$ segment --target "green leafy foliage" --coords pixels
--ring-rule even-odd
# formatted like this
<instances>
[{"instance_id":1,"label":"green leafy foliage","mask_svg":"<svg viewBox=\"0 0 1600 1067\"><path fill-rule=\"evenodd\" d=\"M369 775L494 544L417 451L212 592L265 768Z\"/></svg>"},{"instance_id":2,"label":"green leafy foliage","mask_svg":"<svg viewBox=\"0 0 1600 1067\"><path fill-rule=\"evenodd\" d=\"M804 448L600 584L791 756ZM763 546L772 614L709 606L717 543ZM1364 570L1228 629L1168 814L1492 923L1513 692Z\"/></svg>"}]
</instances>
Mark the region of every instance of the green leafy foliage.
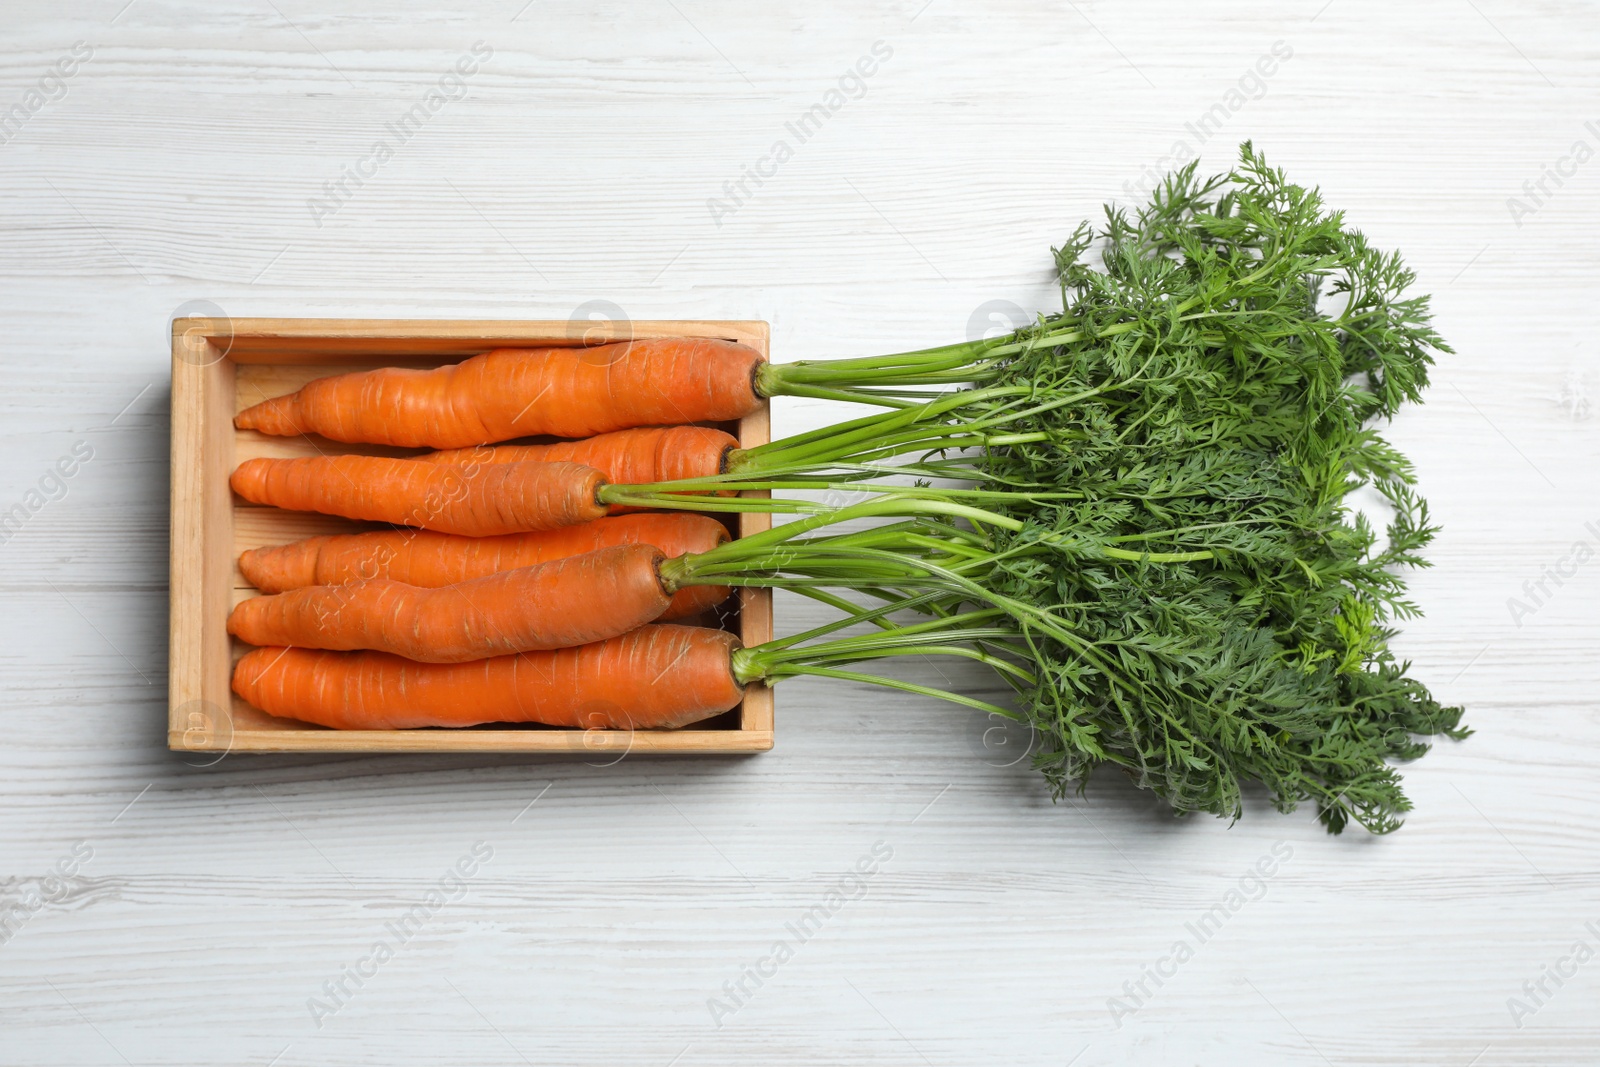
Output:
<instances>
[{"instance_id":1,"label":"green leafy foliage","mask_svg":"<svg viewBox=\"0 0 1600 1067\"><path fill-rule=\"evenodd\" d=\"M996 485L1083 493L1072 503L994 507L1030 520L1023 534L995 531L995 543L1065 531L1094 544L1141 544L1154 551L1214 550L1213 560L1159 565L1080 555L1070 567L1000 561L993 586L1008 597L1042 605L1100 653L1109 666L1087 670L1077 650L1043 643L1042 658L1053 664L1027 695L1030 718L1047 742L1038 764L1059 793L1103 762L1119 766L1180 809L1238 815L1243 783L1263 782L1282 811L1310 802L1333 832L1354 819L1377 833L1394 829L1409 805L1387 760L1413 758L1425 750L1416 735L1460 735L1460 709L1442 707L1389 651L1390 621L1416 614L1396 568L1426 564L1420 553L1435 534L1407 463L1370 424L1421 398L1433 352L1445 347L1429 325L1426 298L1404 295L1415 278L1396 255L1377 252L1314 192L1294 185L1247 146L1229 178L1198 182L1193 164L1170 177L1137 215L1110 209L1098 234L1084 226L1055 254L1067 305L1059 320L1044 319L1026 332L1040 342L1006 361L996 380L1027 384L1038 394L1095 392L1094 398L1019 421L1015 429L1048 431L1047 442L989 449L976 465ZM1394 512L1381 539L1346 499L1363 485L1376 489ZM1085 263L1095 238L1103 242L1098 271ZM1066 323L1080 339L1054 344Z\"/></svg>"},{"instance_id":2,"label":"green leafy foliage","mask_svg":"<svg viewBox=\"0 0 1600 1067\"><path fill-rule=\"evenodd\" d=\"M1064 308L1005 338L889 356L783 365L762 380L768 391L863 400L892 410L759 449L744 460L751 487L780 488L865 480L882 493L885 471L924 478L899 496L908 515L936 504L947 509L869 540L820 537L762 565L803 589L832 583L907 602L950 622L916 630L916 642L878 636L882 650L927 652L965 641L1018 688L1020 714L1044 739L1035 761L1058 797L1109 764L1182 811L1238 817L1246 787L1259 782L1282 812L1308 803L1332 833L1354 821L1379 834L1395 829L1410 806L1391 762L1421 756L1428 735L1462 736L1461 709L1441 706L1389 649L1393 623L1418 613L1406 596L1403 569L1420 565L1435 531L1407 460L1383 438L1379 425L1426 388L1433 352L1449 351L1430 325L1427 297L1407 295L1415 279L1396 254L1376 250L1313 190L1292 184L1246 143L1230 175L1201 180L1192 164L1170 176L1137 212L1108 207L1101 227L1082 226L1054 253ZM791 645L769 663L775 673L872 656L872 641L825 642L809 652ZM1391 512L1380 533L1349 498L1360 489ZM975 490L943 489L925 479L954 477L977 483ZM920 459L886 469L884 458L921 451ZM954 502L984 508L957 515Z\"/></svg>"}]
</instances>

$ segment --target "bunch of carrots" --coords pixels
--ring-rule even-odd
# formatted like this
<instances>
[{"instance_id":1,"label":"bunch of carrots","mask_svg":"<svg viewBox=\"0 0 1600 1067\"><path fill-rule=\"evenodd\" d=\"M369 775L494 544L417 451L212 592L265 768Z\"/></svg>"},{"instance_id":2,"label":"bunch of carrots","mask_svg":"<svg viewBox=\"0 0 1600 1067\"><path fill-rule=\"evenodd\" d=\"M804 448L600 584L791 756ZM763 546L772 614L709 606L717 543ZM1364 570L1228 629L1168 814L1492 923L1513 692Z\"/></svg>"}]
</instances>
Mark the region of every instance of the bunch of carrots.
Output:
<instances>
[{"instance_id":1,"label":"bunch of carrots","mask_svg":"<svg viewBox=\"0 0 1600 1067\"><path fill-rule=\"evenodd\" d=\"M350 730L528 721L583 727L674 727L725 711L741 700L743 685L733 674L733 635L698 624L730 594L727 586L672 581L661 570L666 560L711 551L730 539L723 523L707 515L609 507L599 499L604 486L717 474L738 441L718 429L650 423L736 420L760 403L748 386L759 354L732 342L671 338L583 350L564 348L495 351L430 373L390 369L323 379L240 413L236 426L276 434L312 433L347 442L440 446L441 450L407 460L354 455L244 462L231 477L235 492L255 503L392 524L393 530L307 540L243 553L240 570L264 595L239 603L229 620L229 633L257 647L237 664L233 686L247 701L272 714ZM485 447L508 437L588 435L554 444ZM703 385L742 377L744 395ZM549 401L530 404L516 398L543 394Z\"/></svg>"},{"instance_id":2,"label":"bunch of carrots","mask_svg":"<svg viewBox=\"0 0 1600 1067\"><path fill-rule=\"evenodd\" d=\"M350 730L533 722L590 728L674 728L731 710L750 686L805 675L886 685L1021 720L1039 733L1035 761L1058 795L1100 765L1116 766L1179 810L1238 816L1245 787L1259 782L1282 811L1308 801L1331 832L1353 822L1386 833L1409 807L1390 761L1420 756L1425 734L1461 736L1459 708L1442 707L1388 649L1392 621L1416 614L1396 568L1417 565L1434 532L1409 465L1373 426L1422 394L1433 351L1447 351L1398 256L1376 251L1315 193L1290 183L1247 144L1233 173L1202 181L1192 164L1168 178L1135 217L1110 207L1102 230L1084 226L1056 253L1064 310L1003 337L883 356L775 365L734 341L666 337L585 348L502 349L430 371L389 368L325 378L239 413L240 429L433 451L407 459L354 455L248 460L232 474L234 492L255 503L387 524L387 529L245 552L240 568L262 594L236 607L228 630L254 648L236 666L234 690L269 714ZM786 588L839 609L833 622L747 649L711 615L737 586ZM734 422L781 395L826 398L876 407L876 413L750 449L708 424ZM1017 696L1012 706L860 671L859 663L906 655L957 655L989 665ZM734 541L715 514L785 512L793 521ZM1382 535L1344 499L1365 485L1393 510ZM786 494L819 488L861 494L844 506ZM1084 261L1100 242L1100 269Z\"/></svg>"},{"instance_id":3,"label":"bunch of carrots","mask_svg":"<svg viewBox=\"0 0 1600 1067\"><path fill-rule=\"evenodd\" d=\"M247 460L230 477L235 493L254 503L389 524L390 530L313 539L244 552L240 570L264 594L239 603L228 620L229 633L257 647L237 663L233 685L241 697L270 714L351 730L525 721L590 728L672 728L725 712L738 704L748 683L771 680L769 668L706 617L731 594L724 570L732 566L737 584L784 584L784 566L818 542L793 543L815 526L861 516L862 509L828 509L823 519L730 544L726 525L703 513L644 509L767 506L728 499L729 489L695 494L693 480L723 477L739 453L736 438L698 423L736 421L764 403L754 384L764 361L755 350L736 342L667 337L588 348L505 349L425 373L388 368L321 379L239 413L237 427L275 434L316 434L345 442L440 447L408 459L353 455ZM548 444L492 445L499 439L593 434ZM876 657L836 651L829 661ZM630 424L683 419L670 427Z\"/></svg>"}]
</instances>

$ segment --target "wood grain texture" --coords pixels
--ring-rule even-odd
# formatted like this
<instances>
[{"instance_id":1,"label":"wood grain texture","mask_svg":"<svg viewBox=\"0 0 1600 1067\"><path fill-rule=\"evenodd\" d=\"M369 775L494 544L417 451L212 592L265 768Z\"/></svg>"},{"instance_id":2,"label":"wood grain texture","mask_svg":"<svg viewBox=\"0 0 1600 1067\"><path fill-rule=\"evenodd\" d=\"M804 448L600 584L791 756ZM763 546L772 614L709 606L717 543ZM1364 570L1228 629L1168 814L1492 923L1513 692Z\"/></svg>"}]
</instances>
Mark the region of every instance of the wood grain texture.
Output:
<instances>
[{"instance_id":1,"label":"wood grain texture","mask_svg":"<svg viewBox=\"0 0 1600 1067\"><path fill-rule=\"evenodd\" d=\"M1599 921L1600 564L1586 563L1519 621L1507 605L1600 526L1600 356L1595 348L1600 158L1547 185L1535 212L1514 220L1508 204L1600 123L1600 13L1576 0L1074 3L656 4L337 5L156 0L65 6L29 0L0 13L0 112L82 39L94 55L1 146L0 511L16 502L81 441L94 456L0 548L0 898L11 902L93 849L0 948L0 1064L395 1064L1076 1063L1587 1065L1600 1060L1600 961L1585 964L1517 1027L1506 1005ZM1427 401L1394 424L1445 531L1413 587L1427 617L1407 625L1401 646L1443 698L1468 705L1474 738L1440 748L1405 773L1417 811L1393 838L1331 838L1254 800L1240 824L1173 819L1113 778L1053 805L1009 739L978 715L820 681L785 682L781 744L759 760L548 759L475 755L207 757L165 751L169 434L167 319L193 300L244 316L499 318L767 319L777 360L868 354L963 338L970 329L1053 306L1048 249L1185 138L1217 170L1246 135L1341 206L1380 244L1404 249L1452 344ZM1281 840L1294 850L1277 875L1118 1029L1107 1007ZM708 1007L882 840L894 855L719 1028ZM880 39L894 53L839 112L717 224L709 207ZM478 40L494 55L332 213L310 209ZM361 986L343 977L481 839L495 854ZM1281 39L1294 53L1204 146L1185 130ZM825 424L844 409L808 400L776 408L776 435ZM907 676L990 688L966 665L924 664ZM342 979L354 994L318 1027L307 1001ZM820 610L780 596L780 629L818 624Z\"/></svg>"}]
</instances>

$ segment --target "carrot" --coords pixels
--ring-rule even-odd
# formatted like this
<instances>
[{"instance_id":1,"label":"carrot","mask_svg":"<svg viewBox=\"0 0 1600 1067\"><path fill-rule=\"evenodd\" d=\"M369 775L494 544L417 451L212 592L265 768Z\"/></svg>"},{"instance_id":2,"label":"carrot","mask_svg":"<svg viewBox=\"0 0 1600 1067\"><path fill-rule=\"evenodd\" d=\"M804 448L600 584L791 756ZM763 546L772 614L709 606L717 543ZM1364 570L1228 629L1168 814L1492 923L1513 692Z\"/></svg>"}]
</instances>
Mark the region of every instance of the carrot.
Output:
<instances>
[{"instance_id":1,"label":"carrot","mask_svg":"<svg viewBox=\"0 0 1600 1067\"><path fill-rule=\"evenodd\" d=\"M437 451L416 458L456 464L544 461L576 462L600 470L614 484L638 485L684 479L712 477L725 472L727 460L738 452L738 440L723 431L703 426L643 427L617 431L575 441L563 441L550 444L485 446ZM613 504L608 510L614 515L638 511L643 509ZM736 495L731 490L717 495Z\"/></svg>"},{"instance_id":2,"label":"carrot","mask_svg":"<svg viewBox=\"0 0 1600 1067\"><path fill-rule=\"evenodd\" d=\"M614 484L641 484L710 477L723 473L725 458L738 448L738 440L721 430L699 426L629 428L575 441L563 441L549 444L484 446L438 451L417 458L453 464L552 461L573 462L598 469Z\"/></svg>"},{"instance_id":3,"label":"carrot","mask_svg":"<svg viewBox=\"0 0 1600 1067\"><path fill-rule=\"evenodd\" d=\"M310 538L287 545L246 550L238 561L246 580L267 594L312 585L337 585L383 577L413 586L438 587L622 544L651 544L669 557L709 551L729 539L726 527L709 516L680 512L629 514L547 531L474 538L409 529ZM722 603L730 591L727 586L688 586L676 591L661 619L685 618Z\"/></svg>"},{"instance_id":4,"label":"carrot","mask_svg":"<svg viewBox=\"0 0 1600 1067\"><path fill-rule=\"evenodd\" d=\"M340 515L350 518L401 524L469 536L486 536L567 526L603 517L606 507L595 499L605 480L599 471L569 463L512 463L469 466L355 455L287 459L251 459L240 465L229 480L235 492L248 501L291 509Z\"/></svg>"},{"instance_id":5,"label":"carrot","mask_svg":"<svg viewBox=\"0 0 1600 1067\"><path fill-rule=\"evenodd\" d=\"M766 360L754 348L733 342L693 338L661 338L581 348L497 349L456 364L431 370L384 368L314 380L294 394L269 399L236 415L235 426L277 435L316 433L339 441L452 448L538 435L579 438L630 427L734 420L756 411L762 402L754 381Z\"/></svg>"},{"instance_id":6,"label":"carrot","mask_svg":"<svg viewBox=\"0 0 1600 1067\"><path fill-rule=\"evenodd\" d=\"M656 569L663 553L650 545L621 545L438 588L424 588L381 578L339 586L313 586L242 601L229 616L228 632L249 643L339 650L373 649L424 662L451 663L534 650L570 647L614 637L660 617L670 599Z\"/></svg>"},{"instance_id":7,"label":"carrot","mask_svg":"<svg viewBox=\"0 0 1600 1067\"><path fill-rule=\"evenodd\" d=\"M617 729L678 727L734 708L744 695L730 659L741 644L733 634L708 628L655 624L596 644L454 664L423 664L380 652L347 653L287 648L259 648L245 655L234 669L233 690L265 713L343 729L395 729L430 726L460 727L490 722L537 722L555 726Z\"/></svg>"}]
</instances>

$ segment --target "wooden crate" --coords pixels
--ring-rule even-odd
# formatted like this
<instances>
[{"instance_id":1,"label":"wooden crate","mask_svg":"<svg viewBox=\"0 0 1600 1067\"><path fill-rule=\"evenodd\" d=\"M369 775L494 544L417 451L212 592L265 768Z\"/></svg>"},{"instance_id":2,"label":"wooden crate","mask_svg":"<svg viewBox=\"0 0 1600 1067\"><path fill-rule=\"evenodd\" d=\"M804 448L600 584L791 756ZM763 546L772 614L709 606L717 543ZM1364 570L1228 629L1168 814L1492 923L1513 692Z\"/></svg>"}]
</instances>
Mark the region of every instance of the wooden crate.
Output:
<instances>
[{"instance_id":1,"label":"wooden crate","mask_svg":"<svg viewBox=\"0 0 1600 1067\"><path fill-rule=\"evenodd\" d=\"M631 330L631 337L693 336L723 338L768 351L768 324L757 321L651 321L616 324L525 321L492 321L184 318L173 321L169 713L169 748L220 755L229 752L576 752L616 760L628 753L742 753L768 750L773 744L774 697L767 687L752 686L740 708L677 731L562 730L530 724L489 725L462 729L339 731L267 716L231 694L231 667L248 648L227 635L224 622L233 605L254 592L237 569L237 557L244 549L372 526L334 518L249 505L232 494L227 480L236 463L255 456L296 456L355 451L406 455L405 450L346 445L321 439L273 437L233 428L236 411L328 374L385 365L434 367L498 347L595 344L620 339L617 330ZM726 623L748 646L768 641L772 633L771 595L767 590L741 590ZM769 440L769 414L765 407L729 429L746 448ZM768 515L737 515L737 533L742 536L768 528Z\"/></svg>"}]
</instances>

